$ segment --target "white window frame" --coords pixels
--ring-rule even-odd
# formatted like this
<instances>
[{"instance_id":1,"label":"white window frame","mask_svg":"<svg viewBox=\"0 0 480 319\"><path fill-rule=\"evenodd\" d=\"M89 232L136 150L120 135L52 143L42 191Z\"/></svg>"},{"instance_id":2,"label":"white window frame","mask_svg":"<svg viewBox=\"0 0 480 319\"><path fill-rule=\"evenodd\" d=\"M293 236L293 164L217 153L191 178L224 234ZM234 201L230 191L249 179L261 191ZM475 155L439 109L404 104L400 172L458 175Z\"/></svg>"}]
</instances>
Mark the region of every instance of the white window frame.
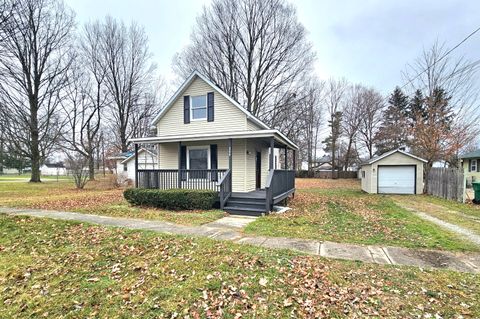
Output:
<instances>
[{"instance_id":1,"label":"white window frame","mask_svg":"<svg viewBox=\"0 0 480 319\"><path fill-rule=\"evenodd\" d=\"M477 166L478 168L478 163L477 159L472 159L470 162L470 170L471 172L475 172L478 170Z\"/></svg>"},{"instance_id":2,"label":"white window frame","mask_svg":"<svg viewBox=\"0 0 480 319\"><path fill-rule=\"evenodd\" d=\"M207 119L208 117L208 94L204 94L206 95L200 95L190 96L190 121L202 121ZM193 116L193 106L192 99L195 97L203 97L201 96L205 96L205 116L204 118L200 118L194 119ZM197 109L204 109L202 108L194 108Z\"/></svg>"},{"instance_id":3,"label":"white window frame","mask_svg":"<svg viewBox=\"0 0 480 319\"><path fill-rule=\"evenodd\" d=\"M200 149L202 150L206 149L207 151L207 169L211 169L211 160L210 149L210 145L202 145L200 146L187 146L187 154L186 158L187 162L187 168L189 171L190 167L190 156L189 154L190 150L196 150Z\"/></svg>"}]
</instances>

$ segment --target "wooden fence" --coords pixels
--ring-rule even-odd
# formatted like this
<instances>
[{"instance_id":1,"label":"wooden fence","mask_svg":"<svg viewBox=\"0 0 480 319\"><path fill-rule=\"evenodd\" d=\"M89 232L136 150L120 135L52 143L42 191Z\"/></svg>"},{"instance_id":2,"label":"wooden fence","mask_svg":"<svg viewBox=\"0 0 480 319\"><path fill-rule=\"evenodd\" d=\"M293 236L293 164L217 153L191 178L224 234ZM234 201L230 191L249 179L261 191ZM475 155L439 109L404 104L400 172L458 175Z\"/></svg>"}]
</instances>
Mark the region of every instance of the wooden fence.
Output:
<instances>
[{"instance_id":1,"label":"wooden fence","mask_svg":"<svg viewBox=\"0 0 480 319\"><path fill-rule=\"evenodd\" d=\"M431 168L427 178L427 193L432 195L451 200L455 200L461 202L463 201L464 197L465 186L464 181L464 176L463 171L456 168Z\"/></svg>"},{"instance_id":2,"label":"wooden fence","mask_svg":"<svg viewBox=\"0 0 480 319\"><path fill-rule=\"evenodd\" d=\"M300 170L296 172L296 177L299 178L313 178L328 179L332 179L332 172L330 171L314 171L310 172L306 170ZM336 171L334 175L336 179L337 178L344 179L353 178L358 178L358 172L356 171Z\"/></svg>"}]
</instances>

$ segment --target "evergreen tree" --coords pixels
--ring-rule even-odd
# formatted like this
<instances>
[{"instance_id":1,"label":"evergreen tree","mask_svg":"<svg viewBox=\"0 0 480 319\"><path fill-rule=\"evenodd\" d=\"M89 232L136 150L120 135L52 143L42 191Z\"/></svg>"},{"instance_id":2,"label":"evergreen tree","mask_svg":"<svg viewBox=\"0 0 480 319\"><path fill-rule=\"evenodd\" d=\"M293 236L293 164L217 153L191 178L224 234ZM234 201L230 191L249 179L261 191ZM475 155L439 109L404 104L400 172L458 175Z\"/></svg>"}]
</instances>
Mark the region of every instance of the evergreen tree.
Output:
<instances>
[{"instance_id":1,"label":"evergreen tree","mask_svg":"<svg viewBox=\"0 0 480 319\"><path fill-rule=\"evenodd\" d=\"M337 111L333 114L332 119L327 122L330 128L331 134L321 143L325 144L324 151L331 154L332 166L332 177L334 177L333 170L338 166L336 163L336 154L338 147L338 142L341 135L341 128L342 112Z\"/></svg>"},{"instance_id":2,"label":"evergreen tree","mask_svg":"<svg viewBox=\"0 0 480 319\"><path fill-rule=\"evenodd\" d=\"M384 111L382 123L375 137L377 153L379 155L392 150L405 147L407 144L408 138L407 115L409 112L409 101L408 96L404 94L402 90L397 86L390 96L387 109Z\"/></svg>"},{"instance_id":3,"label":"evergreen tree","mask_svg":"<svg viewBox=\"0 0 480 319\"><path fill-rule=\"evenodd\" d=\"M421 90L417 89L414 94L410 101L408 110L406 115L409 121L410 126L413 126L414 124L417 120L417 118L425 119L427 116L427 112L425 104L425 99Z\"/></svg>"}]
</instances>

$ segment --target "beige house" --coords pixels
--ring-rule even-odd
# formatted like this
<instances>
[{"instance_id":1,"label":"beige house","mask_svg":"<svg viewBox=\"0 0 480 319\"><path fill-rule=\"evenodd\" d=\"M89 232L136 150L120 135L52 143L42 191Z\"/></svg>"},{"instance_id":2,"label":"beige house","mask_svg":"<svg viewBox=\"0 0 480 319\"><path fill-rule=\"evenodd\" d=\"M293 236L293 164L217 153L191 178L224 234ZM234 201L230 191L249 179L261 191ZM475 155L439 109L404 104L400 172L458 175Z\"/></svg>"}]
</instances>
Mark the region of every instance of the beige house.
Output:
<instances>
[{"instance_id":1,"label":"beige house","mask_svg":"<svg viewBox=\"0 0 480 319\"><path fill-rule=\"evenodd\" d=\"M466 180L468 186L471 186L471 182L480 181L480 149L471 152L467 153L461 156L460 157Z\"/></svg>"},{"instance_id":2,"label":"beige house","mask_svg":"<svg viewBox=\"0 0 480 319\"><path fill-rule=\"evenodd\" d=\"M267 212L271 209L272 205L282 200L294 192L294 173L296 145L279 131L268 127L200 73L194 72L182 85L162 109L152 123L156 128L157 136L130 139L137 148L143 144L155 144L158 150L158 169L147 170L137 169L137 187L166 189L171 188L209 189L219 191L220 206L229 212L257 214ZM280 162L284 163L281 169Z\"/></svg>"},{"instance_id":3,"label":"beige house","mask_svg":"<svg viewBox=\"0 0 480 319\"><path fill-rule=\"evenodd\" d=\"M370 160L362 165L360 173L362 190L368 193L397 194L423 194L423 166L427 161L404 151L397 149L383 154Z\"/></svg>"}]
</instances>

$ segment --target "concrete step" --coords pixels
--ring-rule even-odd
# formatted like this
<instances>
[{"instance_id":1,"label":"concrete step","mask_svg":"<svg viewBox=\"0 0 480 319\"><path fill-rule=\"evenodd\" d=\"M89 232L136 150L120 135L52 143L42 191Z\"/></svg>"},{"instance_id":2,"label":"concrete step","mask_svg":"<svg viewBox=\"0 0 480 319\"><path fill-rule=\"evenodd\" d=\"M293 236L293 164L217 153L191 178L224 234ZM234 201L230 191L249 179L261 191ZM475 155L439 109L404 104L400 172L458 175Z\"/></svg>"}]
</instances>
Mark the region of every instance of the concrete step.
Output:
<instances>
[{"instance_id":1,"label":"concrete step","mask_svg":"<svg viewBox=\"0 0 480 319\"><path fill-rule=\"evenodd\" d=\"M253 216L260 216L265 213L265 208L262 209L258 208L245 207L233 206L227 206L223 208L225 209L224 210L230 214L234 215Z\"/></svg>"}]
</instances>

